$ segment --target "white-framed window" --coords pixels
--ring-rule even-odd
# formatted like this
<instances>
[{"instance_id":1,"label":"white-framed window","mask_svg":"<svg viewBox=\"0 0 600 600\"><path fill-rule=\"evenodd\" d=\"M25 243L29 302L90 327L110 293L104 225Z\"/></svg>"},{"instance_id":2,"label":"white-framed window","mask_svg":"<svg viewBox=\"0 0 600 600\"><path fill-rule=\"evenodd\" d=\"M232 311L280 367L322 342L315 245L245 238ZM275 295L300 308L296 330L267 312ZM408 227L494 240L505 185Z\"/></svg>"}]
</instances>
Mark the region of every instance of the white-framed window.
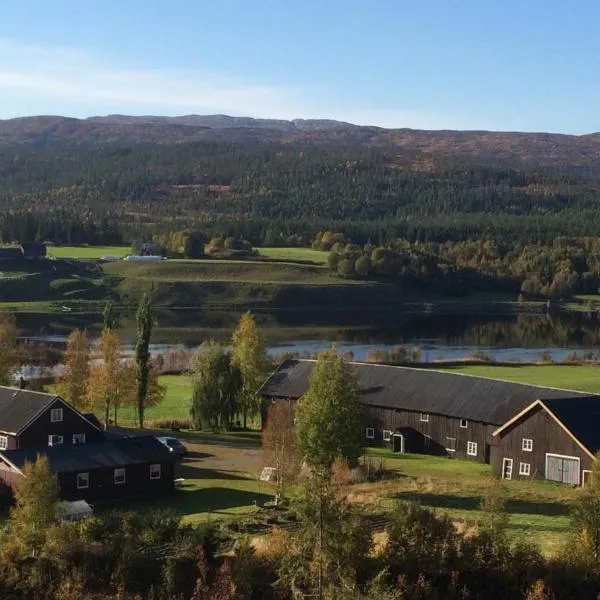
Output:
<instances>
[{"instance_id":1,"label":"white-framed window","mask_svg":"<svg viewBox=\"0 0 600 600\"><path fill-rule=\"evenodd\" d=\"M86 437L85 433L75 433L77 434L73 434L72 441L73 444L85 444L86 442Z\"/></svg>"},{"instance_id":2,"label":"white-framed window","mask_svg":"<svg viewBox=\"0 0 600 600\"><path fill-rule=\"evenodd\" d=\"M0 438L0 450L6 450L8 446L8 437L4 435L1 435Z\"/></svg>"},{"instance_id":3,"label":"white-framed window","mask_svg":"<svg viewBox=\"0 0 600 600\"><path fill-rule=\"evenodd\" d=\"M468 420L466 419L460 419L460 428L467 428L468 426Z\"/></svg>"},{"instance_id":4,"label":"white-framed window","mask_svg":"<svg viewBox=\"0 0 600 600\"><path fill-rule=\"evenodd\" d=\"M63 444L64 440L63 436L59 435L54 435L52 434L48 436L48 446L55 446Z\"/></svg>"},{"instance_id":5,"label":"white-framed window","mask_svg":"<svg viewBox=\"0 0 600 600\"><path fill-rule=\"evenodd\" d=\"M365 430L365 436L366 438L371 440L375 438L375 429L371 427L366 427Z\"/></svg>"},{"instance_id":6,"label":"white-framed window","mask_svg":"<svg viewBox=\"0 0 600 600\"><path fill-rule=\"evenodd\" d=\"M160 479L161 477L161 465L159 464L151 464L149 468L149 476L151 480Z\"/></svg>"},{"instance_id":7,"label":"white-framed window","mask_svg":"<svg viewBox=\"0 0 600 600\"><path fill-rule=\"evenodd\" d=\"M420 422L429 422L429 413L420 413Z\"/></svg>"},{"instance_id":8,"label":"white-framed window","mask_svg":"<svg viewBox=\"0 0 600 600\"><path fill-rule=\"evenodd\" d=\"M519 462L519 475L528 476L530 475L530 463Z\"/></svg>"},{"instance_id":9,"label":"white-framed window","mask_svg":"<svg viewBox=\"0 0 600 600\"><path fill-rule=\"evenodd\" d=\"M446 447L445 449L449 452L455 452L456 450L456 438L451 437L447 436L446 439Z\"/></svg>"},{"instance_id":10,"label":"white-framed window","mask_svg":"<svg viewBox=\"0 0 600 600\"><path fill-rule=\"evenodd\" d=\"M62 422L63 420L63 409L61 408L53 408L55 409L51 409L50 419L52 423L58 422Z\"/></svg>"},{"instance_id":11,"label":"white-framed window","mask_svg":"<svg viewBox=\"0 0 600 600\"><path fill-rule=\"evenodd\" d=\"M384 428L383 433L383 440L386 441L390 441L392 436L392 431L390 430L385 430Z\"/></svg>"},{"instance_id":12,"label":"white-framed window","mask_svg":"<svg viewBox=\"0 0 600 600\"><path fill-rule=\"evenodd\" d=\"M477 456L478 448L478 444L474 442L468 440L467 445L467 455L472 456Z\"/></svg>"},{"instance_id":13,"label":"white-framed window","mask_svg":"<svg viewBox=\"0 0 600 600\"><path fill-rule=\"evenodd\" d=\"M124 484L126 481L126 469L124 468L116 468L118 469L114 469L114 482L116 485L120 484Z\"/></svg>"},{"instance_id":14,"label":"white-framed window","mask_svg":"<svg viewBox=\"0 0 600 600\"><path fill-rule=\"evenodd\" d=\"M533 440L528 438L523 438L522 441L522 449L523 451L532 452L533 448Z\"/></svg>"},{"instance_id":15,"label":"white-framed window","mask_svg":"<svg viewBox=\"0 0 600 600\"><path fill-rule=\"evenodd\" d=\"M89 488L89 473L87 472L83 472L81 473L77 473L77 489L85 489Z\"/></svg>"}]
</instances>

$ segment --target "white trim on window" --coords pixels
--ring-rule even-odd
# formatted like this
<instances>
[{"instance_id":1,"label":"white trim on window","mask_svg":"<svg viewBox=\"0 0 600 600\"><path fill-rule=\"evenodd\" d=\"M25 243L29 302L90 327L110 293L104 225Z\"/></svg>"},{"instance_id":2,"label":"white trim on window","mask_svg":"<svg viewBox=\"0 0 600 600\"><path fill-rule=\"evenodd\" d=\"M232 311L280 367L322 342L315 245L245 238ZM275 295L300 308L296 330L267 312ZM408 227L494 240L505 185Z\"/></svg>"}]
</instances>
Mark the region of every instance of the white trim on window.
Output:
<instances>
[{"instance_id":1,"label":"white trim on window","mask_svg":"<svg viewBox=\"0 0 600 600\"><path fill-rule=\"evenodd\" d=\"M456 438L448 436L446 438L446 451L451 452L456 452ZM452 446L454 447L449 447Z\"/></svg>"},{"instance_id":2,"label":"white trim on window","mask_svg":"<svg viewBox=\"0 0 600 600\"><path fill-rule=\"evenodd\" d=\"M75 444L85 444L86 442L86 434L84 433L74 433L72 437L72 443Z\"/></svg>"},{"instance_id":3,"label":"white trim on window","mask_svg":"<svg viewBox=\"0 0 600 600\"><path fill-rule=\"evenodd\" d=\"M478 445L476 442L468 441L467 444L467 452L466 450L467 455L472 456L477 456L478 450Z\"/></svg>"},{"instance_id":4,"label":"white trim on window","mask_svg":"<svg viewBox=\"0 0 600 600\"><path fill-rule=\"evenodd\" d=\"M460 425L459 423L460 428L468 428L468 420L466 419L460 419Z\"/></svg>"},{"instance_id":5,"label":"white trim on window","mask_svg":"<svg viewBox=\"0 0 600 600\"><path fill-rule=\"evenodd\" d=\"M48 436L48 446L55 446L63 444L65 438L61 435L56 435L52 434Z\"/></svg>"},{"instance_id":6,"label":"white trim on window","mask_svg":"<svg viewBox=\"0 0 600 600\"><path fill-rule=\"evenodd\" d=\"M391 441L392 433L392 431L390 430L385 430L384 428L383 433L383 440L386 441Z\"/></svg>"},{"instance_id":7,"label":"white trim on window","mask_svg":"<svg viewBox=\"0 0 600 600\"><path fill-rule=\"evenodd\" d=\"M429 422L429 413L420 413L420 422Z\"/></svg>"},{"instance_id":8,"label":"white trim on window","mask_svg":"<svg viewBox=\"0 0 600 600\"><path fill-rule=\"evenodd\" d=\"M586 469L582 470L582 480L581 478L582 483L582 487L585 487L587 481L591 478L592 472L591 470L584 470ZM590 477L586 477L587 474Z\"/></svg>"},{"instance_id":9,"label":"white trim on window","mask_svg":"<svg viewBox=\"0 0 600 600\"><path fill-rule=\"evenodd\" d=\"M81 473L77 473L76 476L76 485L77 489L88 489L89 487L89 473L87 472L83 472Z\"/></svg>"},{"instance_id":10,"label":"white trim on window","mask_svg":"<svg viewBox=\"0 0 600 600\"><path fill-rule=\"evenodd\" d=\"M525 476L529 476L530 474L531 467L530 463L519 462L519 475Z\"/></svg>"},{"instance_id":11,"label":"white trim on window","mask_svg":"<svg viewBox=\"0 0 600 600\"><path fill-rule=\"evenodd\" d=\"M425 434L424 437L424 447L425 449L429 449L431 445L432 436Z\"/></svg>"},{"instance_id":12,"label":"white trim on window","mask_svg":"<svg viewBox=\"0 0 600 600\"><path fill-rule=\"evenodd\" d=\"M533 448L533 439L529 438L523 438L522 441L522 451L531 452L532 452Z\"/></svg>"},{"instance_id":13,"label":"white trim on window","mask_svg":"<svg viewBox=\"0 0 600 600\"><path fill-rule=\"evenodd\" d=\"M149 467L149 478L152 480L160 479L161 477L161 464L151 464Z\"/></svg>"},{"instance_id":14,"label":"white trim on window","mask_svg":"<svg viewBox=\"0 0 600 600\"><path fill-rule=\"evenodd\" d=\"M6 450L8 446L8 437L4 435L1 435L0 438L0 450Z\"/></svg>"},{"instance_id":15,"label":"white trim on window","mask_svg":"<svg viewBox=\"0 0 600 600\"><path fill-rule=\"evenodd\" d=\"M117 468L115 469L114 470L114 484L117 485L126 483L126 469L124 468Z\"/></svg>"},{"instance_id":16,"label":"white trim on window","mask_svg":"<svg viewBox=\"0 0 600 600\"><path fill-rule=\"evenodd\" d=\"M366 427L365 430L365 435L366 439L370 439L371 440L375 439L375 429L371 427Z\"/></svg>"},{"instance_id":17,"label":"white trim on window","mask_svg":"<svg viewBox=\"0 0 600 600\"><path fill-rule=\"evenodd\" d=\"M51 411L50 416L50 420L52 423L61 422L63 421L63 408L52 408Z\"/></svg>"}]
</instances>

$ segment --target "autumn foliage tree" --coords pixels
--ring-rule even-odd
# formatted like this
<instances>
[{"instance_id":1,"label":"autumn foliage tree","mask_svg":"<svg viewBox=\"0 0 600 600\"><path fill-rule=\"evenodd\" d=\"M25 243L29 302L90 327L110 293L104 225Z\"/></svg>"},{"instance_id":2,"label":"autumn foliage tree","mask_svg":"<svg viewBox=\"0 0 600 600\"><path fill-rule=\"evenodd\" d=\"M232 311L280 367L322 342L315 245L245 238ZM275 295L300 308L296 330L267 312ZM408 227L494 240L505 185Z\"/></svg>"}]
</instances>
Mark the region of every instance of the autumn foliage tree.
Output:
<instances>
[{"instance_id":1,"label":"autumn foliage tree","mask_svg":"<svg viewBox=\"0 0 600 600\"><path fill-rule=\"evenodd\" d=\"M63 356L64 372L60 378L57 385L57 392L64 398L80 410L84 408L87 402L86 391L90 370L90 365L91 349L89 340L85 331L76 329L71 332L67 341L67 347Z\"/></svg>"},{"instance_id":2,"label":"autumn foliage tree","mask_svg":"<svg viewBox=\"0 0 600 600\"><path fill-rule=\"evenodd\" d=\"M242 387L239 400L239 409L242 415L244 429L247 425L248 416L254 416L259 413L260 401L257 391L264 379L267 362L266 347L260 331L252 314L248 311L241 318L232 336L231 342L232 364L240 370L242 381Z\"/></svg>"},{"instance_id":3,"label":"autumn foliage tree","mask_svg":"<svg viewBox=\"0 0 600 600\"><path fill-rule=\"evenodd\" d=\"M275 468L277 499L284 497L285 486L288 482L294 479L300 470L302 460L294 424L294 411L290 402L281 401L272 403L269 407L262 433L262 466Z\"/></svg>"},{"instance_id":4,"label":"autumn foliage tree","mask_svg":"<svg viewBox=\"0 0 600 600\"><path fill-rule=\"evenodd\" d=\"M6 313L0 313L0 385L11 385L13 382L13 376L20 363L20 358L17 343L18 330L14 316Z\"/></svg>"},{"instance_id":5,"label":"autumn foliage tree","mask_svg":"<svg viewBox=\"0 0 600 600\"><path fill-rule=\"evenodd\" d=\"M123 397L131 397L132 378L124 367L121 356L122 352L120 340L115 330L104 328L100 337L98 358L100 359L91 366L86 386L86 395L90 406L98 409L102 408L104 416L104 425L105 429L109 426L111 408L117 409Z\"/></svg>"}]
</instances>

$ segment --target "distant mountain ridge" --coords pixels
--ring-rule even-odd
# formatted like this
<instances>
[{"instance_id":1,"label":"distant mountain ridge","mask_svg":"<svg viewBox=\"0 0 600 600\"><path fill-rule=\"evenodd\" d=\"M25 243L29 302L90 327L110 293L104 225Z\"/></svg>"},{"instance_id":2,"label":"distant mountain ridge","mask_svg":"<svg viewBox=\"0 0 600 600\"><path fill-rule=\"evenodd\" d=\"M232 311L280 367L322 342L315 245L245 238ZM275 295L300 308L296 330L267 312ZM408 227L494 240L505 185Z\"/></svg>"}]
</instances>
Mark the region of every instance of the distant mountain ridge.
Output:
<instances>
[{"instance_id":1,"label":"distant mountain ridge","mask_svg":"<svg viewBox=\"0 0 600 600\"><path fill-rule=\"evenodd\" d=\"M263 141L284 143L306 141L323 144L342 144L352 147L383 147L401 152L413 152L417 154L447 154L521 160L538 164L594 165L600 158L600 132L579 136L549 133L472 131L392 129L370 126L361 126L339 121L323 119L299 119L291 120L259 119L221 115L188 115L172 117L156 116L132 116L115 114L81 119L49 115L0 120L0 147L25 145L36 147L92 146L105 144L176 143L207 140L241 142Z\"/></svg>"}]
</instances>

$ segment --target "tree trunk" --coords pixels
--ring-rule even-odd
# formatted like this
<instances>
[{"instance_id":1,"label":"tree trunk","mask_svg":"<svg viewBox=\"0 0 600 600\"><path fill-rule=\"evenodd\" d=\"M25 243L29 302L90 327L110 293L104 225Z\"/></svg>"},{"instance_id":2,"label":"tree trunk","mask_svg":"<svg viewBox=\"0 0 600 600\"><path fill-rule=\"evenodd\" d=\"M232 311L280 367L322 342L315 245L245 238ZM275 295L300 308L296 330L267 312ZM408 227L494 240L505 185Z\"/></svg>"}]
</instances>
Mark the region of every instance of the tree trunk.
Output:
<instances>
[{"instance_id":1,"label":"tree trunk","mask_svg":"<svg viewBox=\"0 0 600 600\"><path fill-rule=\"evenodd\" d=\"M104 430L106 431L108 427L109 421L109 411L110 407L109 402L107 398L105 398L104 403Z\"/></svg>"},{"instance_id":2,"label":"tree trunk","mask_svg":"<svg viewBox=\"0 0 600 600\"><path fill-rule=\"evenodd\" d=\"M247 410L248 409L244 408L243 413L243 429L245 430L247 427Z\"/></svg>"},{"instance_id":3,"label":"tree trunk","mask_svg":"<svg viewBox=\"0 0 600 600\"><path fill-rule=\"evenodd\" d=\"M118 426L117 415L118 409L115 403L114 410L114 426L116 427Z\"/></svg>"},{"instance_id":4,"label":"tree trunk","mask_svg":"<svg viewBox=\"0 0 600 600\"><path fill-rule=\"evenodd\" d=\"M143 400L138 403L138 417L140 430L144 428L144 413L145 405L144 407L145 402Z\"/></svg>"}]
</instances>

